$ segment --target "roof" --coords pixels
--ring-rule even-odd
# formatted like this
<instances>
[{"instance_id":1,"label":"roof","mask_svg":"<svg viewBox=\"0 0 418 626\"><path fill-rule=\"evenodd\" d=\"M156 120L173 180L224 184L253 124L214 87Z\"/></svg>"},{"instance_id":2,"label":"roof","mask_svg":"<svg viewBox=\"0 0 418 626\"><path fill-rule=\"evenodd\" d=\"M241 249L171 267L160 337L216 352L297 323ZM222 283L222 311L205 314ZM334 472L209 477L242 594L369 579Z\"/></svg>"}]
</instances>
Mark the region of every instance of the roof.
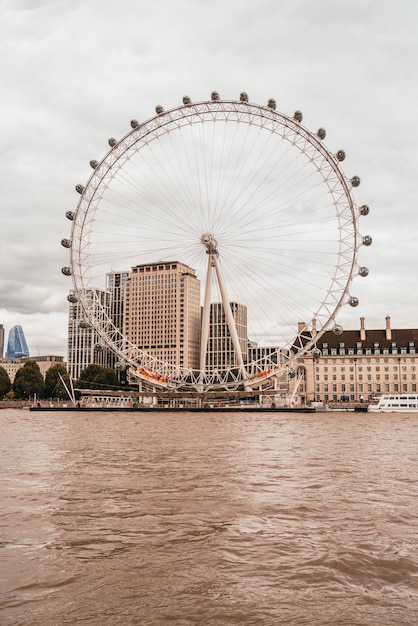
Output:
<instances>
[{"instance_id":1,"label":"roof","mask_svg":"<svg viewBox=\"0 0 418 626\"><path fill-rule=\"evenodd\" d=\"M408 347L411 342L416 346L418 343L418 329L390 329L391 339L387 339L386 330L365 330L365 338L363 341L360 336L360 330L345 330L341 335L337 335L332 331L326 331L318 341L318 347L322 347L324 343L327 343L329 348L338 348L342 342L346 348L356 348L358 343L361 343L363 348L374 348L376 343L381 348L391 348L395 343L397 348L404 347Z\"/></svg>"},{"instance_id":2,"label":"roof","mask_svg":"<svg viewBox=\"0 0 418 626\"><path fill-rule=\"evenodd\" d=\"M367 352L375 353L376 349L385 353L397 353L401 350L406 352L415 353L418 346L418 329L393 329L388 327L385 329L376 329L368 330L364 328L361 330L345 330L340 334L336 334L331 330L327 331L317 339L316 346L321 350L344 349L345 355L348 351L361 354ZM293 347L295 351L299 350L311 340L311 331L303 331L302 335L300 335L294 340ZM365 338L361 339L362 333Z\"/></svg>"}]
</instances>

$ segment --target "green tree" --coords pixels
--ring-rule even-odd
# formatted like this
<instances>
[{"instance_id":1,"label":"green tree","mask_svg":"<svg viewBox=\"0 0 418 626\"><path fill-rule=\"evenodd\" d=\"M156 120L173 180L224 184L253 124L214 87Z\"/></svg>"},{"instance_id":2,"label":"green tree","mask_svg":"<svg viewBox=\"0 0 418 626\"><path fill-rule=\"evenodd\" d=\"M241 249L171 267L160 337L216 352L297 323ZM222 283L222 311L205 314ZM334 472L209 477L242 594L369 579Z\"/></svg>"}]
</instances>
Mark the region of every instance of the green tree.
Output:
<instances>
[{"instance_id":1,"label":"green tree","mask_svg":"<svg viewBox=\"0 0 418 626\"><path fill-rule=\"evenodd\" d=\"M98 376L103 369L100 365L94 364L90 364L81 372L76 384L77 387L82 389L84 388L89 389L94 388L92 384L96 376Z\"/></svg>"},{"instance_id":2,"label":"green tree","mask_svg":"<svg viewBox=\"0 0 418 626\"><path fill-rule=\"evenodd\" d=\"M22 399L27 399L35 394L39 397L44 397L44 390L45 386L43 377L38 364L32 360L28 360L23 367L19 369L16 373L13 385L13 390L15 393L17 398Z\"/></svg>"},{"instance_id":3,"label":"green tree","mask_svg":"<svg viewBox=\"0 0 418 626\"><path fill-rule=\"evenodd\" d=\"M112 368L103 368L101 372L95 377L93 382L97 385L98 389L106 389L119 388L120 385L117 376L115 372Z\"/></svg>"},{"instance_id":4,"label":"green tree","mask_svg":"<svg viewBox=\"0 0 418 626\"><path fill-rule=\"evenodd\" d=\"M0 366L0 399L1 399L10 391L12 387L9 375L4 367Z\"/></svg>"},{"instance_id":5,"label":"green tree","mask_svg":"<svg viewBox=\"0 0 418 626\"><path fill-rule=\"evenodd\" d=\"M45 398L55 398L68 399L68 394L60 378L61 376L68 388L70 388L69 375L64 365L58 363L48 369L45 375Z\"/></svg>"},{"instance_id":6,"label":"green tree","mask_svg":"<svg viewBox=\"0 0 418 626\"><path fill-rule=\"evenodd\" d=\"M87 389L96 389L100 390L105 389L111 389L113 388L118 389L120 386L117 376L114 370L110 368L105 368L96 364L91 364L82 371L76 385L80 389L86 388Z\"/></svg>"}]
</instances>

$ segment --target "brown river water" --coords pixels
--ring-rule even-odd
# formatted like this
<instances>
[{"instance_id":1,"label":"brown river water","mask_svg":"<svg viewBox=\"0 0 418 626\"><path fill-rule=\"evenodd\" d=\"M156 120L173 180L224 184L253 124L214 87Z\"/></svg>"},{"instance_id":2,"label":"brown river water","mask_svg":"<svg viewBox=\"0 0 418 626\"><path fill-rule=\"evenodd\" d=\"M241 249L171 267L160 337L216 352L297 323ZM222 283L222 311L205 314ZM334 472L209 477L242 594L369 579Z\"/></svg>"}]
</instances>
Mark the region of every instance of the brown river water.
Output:
<instances>
[{"instance_id":1,"label":"brown river water","mask_svg":"<svg viewBox=\"0 0 418 626\"><path fill-rule=\"evenodd\" d=\"M82 413L57 413L1 410L0 626L131 625L158 626L366 625L393 626L418 624L418 414L316 413Z\"/></svg>"}]
</instances>

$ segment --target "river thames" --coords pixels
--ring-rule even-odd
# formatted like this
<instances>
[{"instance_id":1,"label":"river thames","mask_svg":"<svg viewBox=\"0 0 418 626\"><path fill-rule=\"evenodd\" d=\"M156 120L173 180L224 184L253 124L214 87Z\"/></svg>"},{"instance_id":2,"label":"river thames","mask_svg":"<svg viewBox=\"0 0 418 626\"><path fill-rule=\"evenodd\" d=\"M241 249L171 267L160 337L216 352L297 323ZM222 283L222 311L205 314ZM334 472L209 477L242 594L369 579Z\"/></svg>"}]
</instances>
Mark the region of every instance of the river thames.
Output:
<instances>
[{"instance_id":1,"label":"river thames","mask_svg":"<svg viewBox=\"0 0 418 626\"><path fill-rule=\"evenodd\" d=\"M0 619L2 626L88 625L195 626L359 625L392 626L418 624L418 414L316 413L131 413L35 412L5 409L0 411L1 436Z\"/></svg>"}]
</instances>

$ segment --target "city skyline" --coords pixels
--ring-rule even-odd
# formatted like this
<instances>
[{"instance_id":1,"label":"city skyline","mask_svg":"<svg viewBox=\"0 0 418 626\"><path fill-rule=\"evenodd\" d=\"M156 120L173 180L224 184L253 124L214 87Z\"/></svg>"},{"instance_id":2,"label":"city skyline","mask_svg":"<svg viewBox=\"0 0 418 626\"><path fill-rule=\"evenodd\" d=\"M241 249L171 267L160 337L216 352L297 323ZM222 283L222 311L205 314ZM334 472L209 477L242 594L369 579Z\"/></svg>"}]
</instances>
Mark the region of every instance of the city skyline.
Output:
<instances>
[{"instance_id":1,"label":"city skyline","mask_svg":"<svg viewBox=\"0 0 418 626\"><path fill-rule=\"evenodd\" d=\"M418 190L415 148L418 131L413 124L416 98L416 40L413 29L418 20L418 7L410 0L400 10L387 0L377 5L347 2L314 6L306 0L289 5L269 1L256 6L245 2L238 7L226 7L216 2L209 5L184 2L175 8L163 0L146 9L128 0L116 12L111 2L75 2L63 8L42 4L36 9L21 3L4 2L0 8L3 58L7 59L0 70L5 98L2 133L5 155L2 187L4 206L0 237L3 271L0 275L0 321L7 333L15 324L23 326L31 354L65 354L67 342L67 295L72 282L61 275L60 269L68 260L59 240L70 235L64 213L77 207L76 183L84 184L90 174L89 160L105 155L108 137L126 134L131 118L143 121L153 116L156 103L169 108L180 103L185 92L195 100L208 99L215 88L226 98L235 98L246 89L252 102L263 104L271 97L277 98L277 110L290 114L299 107L304 113L304 123L311 130L324 126L327 131L326 146L347 151L344 173L361 177L361 185L355 192L356 201L371 206L364 233L373 236L373 246L361 252L361 262L371 270L368 279L354 281L353 293L361 302L355 311L346 307L337 318L344 328L355 328L363 315L369 328L378 328L388 313L395 327L416 327L417 297L411 288L418 259L415 206ZM123 44L113 38L115 30L127 32ZM73 87L81 81L86 84L83 99ZM180 7L188 12L187 24L181 16ZM218 12L222 10L223 28L219 29ZM20 82L15 80L17 68L23 73Z\"/></svg>"}]
</instances>

